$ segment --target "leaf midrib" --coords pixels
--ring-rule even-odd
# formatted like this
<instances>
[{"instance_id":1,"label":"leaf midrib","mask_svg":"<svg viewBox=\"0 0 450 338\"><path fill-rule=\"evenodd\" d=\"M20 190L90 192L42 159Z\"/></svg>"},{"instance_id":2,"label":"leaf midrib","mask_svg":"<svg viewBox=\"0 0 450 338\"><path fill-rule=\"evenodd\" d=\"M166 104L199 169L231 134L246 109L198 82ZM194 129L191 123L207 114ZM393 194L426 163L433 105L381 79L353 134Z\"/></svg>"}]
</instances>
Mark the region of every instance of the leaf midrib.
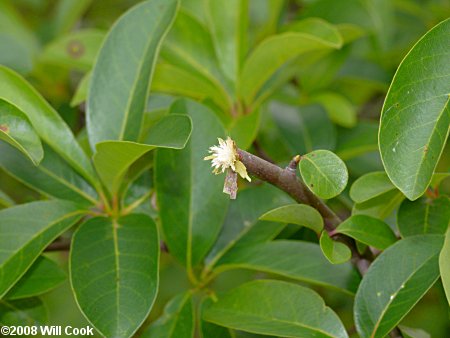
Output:
<instances>
[{"instance_id":1,"label":"leaf midrib","mask_svg":"<svg viewBox=\"0 0 450 338\"><path fill-rule=\"evenodd\" d=\"M124 135L127 127L127 123L131 105L134 99L134 95L131 94L134 93L139 81L141 71L143 66L147 60L147 56L149 52L150 47L155 40L153 36L153 33L158 30L161 23L165 17L166 13L162 14L164 15L159 16L159 20L157 20L153 30L147 35L152 37L147 42L144 49L144 53L143 53L137 68L136 75L127 101L125 113L122 123L121 131L119 136L119 140L123 140ZM159 37L159 41L157 41L154 56L152 60L152 65L149 76L149 80L146 84L147 88L146 93L146 97L145 101L147 101L150 93L149 89L152 76L155 67L157 56L163 41L169 30L175 18L174 14L165 28L162 33ZM179 2L177 1L176 6L175 13L179 6ZM165 11L169 11L170 9L165 8ZM147 8L145 12L149 12ZM158 40L158 36L155 38Z\"/></svg>"}]
</instances>

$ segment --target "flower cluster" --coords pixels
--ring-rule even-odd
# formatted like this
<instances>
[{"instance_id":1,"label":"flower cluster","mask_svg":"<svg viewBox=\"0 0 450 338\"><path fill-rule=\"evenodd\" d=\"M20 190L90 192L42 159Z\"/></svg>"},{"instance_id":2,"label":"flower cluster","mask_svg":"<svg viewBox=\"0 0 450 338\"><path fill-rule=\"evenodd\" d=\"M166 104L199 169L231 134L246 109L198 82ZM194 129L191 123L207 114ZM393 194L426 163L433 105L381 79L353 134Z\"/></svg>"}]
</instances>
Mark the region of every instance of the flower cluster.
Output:
<instances>
[{"instance_id":1,"label":"flower cluster","mask_svg":"<svg viewBox=\"0 0 450 338\"><path fill-rule=\"evenodd\" d=\"M235 142L229 137L225 140L218 138L219 144L218 146L213 146L209 148L210 155L204 158L204 160L212 160L211 166L215 169L213 169L213 173L217 174L224 173L226 169L231 169L232 171L237 173L243 178L251 181L250 177L249 177L245 166L239 159L236 148Z\"/></svg>"}]
</instances>

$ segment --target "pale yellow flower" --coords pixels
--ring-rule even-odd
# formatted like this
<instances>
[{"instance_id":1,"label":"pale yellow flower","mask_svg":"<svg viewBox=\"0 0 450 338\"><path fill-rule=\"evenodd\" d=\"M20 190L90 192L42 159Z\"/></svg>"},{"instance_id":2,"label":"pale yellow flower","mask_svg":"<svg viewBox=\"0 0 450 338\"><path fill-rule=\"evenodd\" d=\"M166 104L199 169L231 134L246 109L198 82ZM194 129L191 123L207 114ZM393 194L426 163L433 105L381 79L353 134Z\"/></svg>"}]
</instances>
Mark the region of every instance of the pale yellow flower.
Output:
<instances>
[{"instance_id":1,"label":"pale yellow flower","mask_svg":"<svg viewBox=\"0 0 450 338\"><path fill-rule=\"evenodd\" d=\"M235 142L229 137L225 141L218 137L219 144L209 148L210 155L204 158L204 160L212 160L211 165L214 169L213 168L213 173L217 174L224 173L226 169L230 169L236 172L243 178L251 181L250 177L249 177L245 166L242 162L238 160L239 157L237 153Z\"/></svg>"}]
</instances>

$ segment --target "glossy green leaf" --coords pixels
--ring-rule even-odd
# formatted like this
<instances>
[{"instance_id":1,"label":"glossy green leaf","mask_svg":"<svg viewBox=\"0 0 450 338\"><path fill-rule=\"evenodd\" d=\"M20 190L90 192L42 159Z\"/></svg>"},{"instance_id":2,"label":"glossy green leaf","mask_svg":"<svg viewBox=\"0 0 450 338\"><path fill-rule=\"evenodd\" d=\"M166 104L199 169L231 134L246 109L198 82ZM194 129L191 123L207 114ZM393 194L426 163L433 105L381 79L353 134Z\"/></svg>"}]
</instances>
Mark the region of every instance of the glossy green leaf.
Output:
<instances>
[{"instance_id":1,"label":"glossy green leaf","mask_svg":"<svg viewBox=\"0 0 450 338\"><path fill-rule=\"evenodd\" d=\"M71 69L75 69L83 71L87 71L91 69L93 65L105 35L103 31L92 29L82 30L76 31L54 41L47 45L39 57L39 61L43 62L47 64L62 66Z\"/></svg>"},{"instance_id":2,"label":"glossy green leaf","mask_svg":"<svg viewBox=\"0 0 450 338\"><path fill-rule=\"evenodd\" d=\"M49 291L59 285L66 280L67 277L65 272L60 268L56 262L44 256L40 256L14 286L6 295L6 299L21 299L39 295Z\"/></svg>"},{"instance_id":3,"label":"glossy green leaf","mask_svg":"<svg viewBox=\"0 0 450 338\"><path fill-rule=\"evenodd\" d=\"M45 157L37 168L17 150L7 144L0 143L0 166L11 175L31 188L40 192L47 196L50 196L62 199L74 201L81 204L96 204L98 196L94 189L57 154L51 148L44 144Z\"/></svg>"},{"instance_id":4,"label":"glossy green leaf","mask_svg":"<svg viewBox=\"0 0 450 338\"><path fill-rule=\"evenodd\" d=\"M400 206L397 215L397 225L402 237L428 233L445 234L450 223L450 199L446 196L442 196L438 198L431 200L424 198L414 201L404 200Z\"/></svg>"},{"instance_id":5,"label":"glossy green leaf","mask_svg":"<svg viewBox=\"0 0 450 338\"><path fill-rule=\"evenodd\" d=\"M79 210L78 206L70 202L54 200L50 201L34 202L16 206L6 209L0 210L0 246L2 249L0 252L0 297L6 294L17 281L24 274L45 248L49 244L63 232L72 226L80 218L83 211Z\"/></svg>"},{"instance_id":6,"label":"glossy green leaf","mask_svg":"<svg viewBox=\"0 0 450 338\"><path fill-rule=\"evenodd\" d=\"M291 155L300 154L305 154L314 150L321 149L333 150L336 143L336 130L326 113L319 105L311 105L298 107L274 102L270 106L273 118L280 132L276 137L284 143L285 143Z\"/></svg>"},{"instance_id":7,"label":"glossy green leaf","mask_svg":"<svg viewBox=\"0 0 450 338\"><path fill-rule=\"evenodd\" d=\"M138 159L148 152L156 148L160 148L181 149L185 147L191 133L192 127L191 119L185 115L170 114L159 121L150 129L149 134L144 144L125 141L107 141L96 144L96 151L93 158L94 164L97 171L104 184L113 196L118 190L121 182L128 168Z\"/></svg>"},{"instance_id":8,"label":"glossy green leaf","mask_svg":"<svg viewBox=\"0 0 450 338\"><path fill-rule=\"evenodd\" d=\"M114 220L102 217L92 218L80 226L72 240L70 263L70 277L76 300L81 310L91 323L103 336L112 337L131 337L141 325L149 313L155 300L158 287L159 243L157 228L152 219L145 215L139 214L131 214Z\"/></svg>"},{"instance_id":9,"label":"glossy green leaf","mask_svg":"<svg viewBox=\"0 0 450 338\"><path fill-rule=\"evenodd\" d=\"M164 312L159 319L152 323L148 329L140 336L143 338L192 338L194 335L194 330L195 324L194 319L194 308L192 299L192 295L188 292L178 295L169 301L165 307Z\"/></svg>"},{"instance_id":10,"label":"glossy green leaf","mask_svg":"<svg viewBox=\"0 0 450 338\"><path fill-rule=\"evenodd\" d=\"M204 319L219 325L236 329L260 334L302 338L317 337L348 337L344 327L339 318L330 308L325 305L323 300L316 292L301 286L281 281L265 280L259 280L244 284L236 288L219 298L218 302L209 307L204 314Z\"/></svg>"},{"instance_id":11,"label":"glossy green leaf","mask_svg":"<svg viewBox=\"0 0 450 338\"><path fill-rule=\"evenodd\" d=\"M338 226L336 232L341 233L353 238L363 243L381 250L385 249L396 242L397 238L389 225L378 219L365 215L353 215Z\"/></svg>"},{"instance_id":12,"label":"glossy green leaf","mask_svg":"<svg viewBox=\"0 0 450 338\"><path fill-rule=\"evenodd\" d=\"M294 202L288 195L273 186L267 185L250 188L238 193L238 198L231 203L221 231L218 238L206 259L208 268L212 268L216 262L228 251L236 246L244 246L267 241L274 238L285 226L285 224L277 224L272 222L258 221L259 217L270 210Z\"/></svg>"},{"instance_id":13,"label":"glossy green leaf","mask_svg":"<svg viewBox=\"0 0 450 338\"><path fill-rule=\"evenodd\" d=\"M323 221L322 217L318 211L310 206L305 204L291 204L293 205L288 205L277 208L265 213L259 219L267 221L295 224L309 228L317 233L321 232L323 228Z\"/></svg>"},{"instance_id":14,"label":"glossy green leaf","mask_svg":"<svg viewBox=\"0 0 450 338\"><path fill-rule=\"evenodd\" d=\"M310 101L323 105L329 116L332 121L338 125L348 128L354 127L357 122L357 114L356 109L348 99L341 95L331 92L322 92L312 96Z\"/></svg>"},{"instance_id":15,"label":"glossy green leaf","mask_svg":"<svg viewBox=\"0 0 450 338\"><path fill-rule=\"evenodd\" d=\"M150 129L163 118L168 115L171 106L177 99L175 96L163 94L152 94L149 99L147 110L144 115L143 121L141 129L141 134L139 138L139 142L143 143L148 136Z\"/></svg>"},{"instance_id":16,"label":"glossy green leaf","mask_svg":"<svg viewBox=\"0 0 450 338\"><path fill-rule=\"evenodd\" d=\"M22 326L45 325L47 322L47 310L43 302L38 298L27 298L29 299L11 300L12 301L0 299L0 325L5 326Z\"/></svg>"},{"instance_id":17,"label":"glossy green leaf","mask_svg":"<svg viewBox=\"0 0 450 338\"><path fill-rule=\"evenodd\" d=\"M350 191L350 195L351 199L357 203L362 203L379 196L396 188L389 179L389 178L385 172L372 172L359 177L352 185Z\"/></svg>"},{"instance_id":18,"label":"glossy green leaf","mask_svg":"<svg viewBox=\"0 0 450 338\"><path fill-rule=\"evenodd\" d=\"M415 200L425 192L431 180L432 176L445 145L449 133L450 117L449 99L450 85L450 65L448 61L450 52L447 47L450 42L450 20L449 18L432 29L412 48L399 67L393 80L385 101L382 113L379 134L379 143L381 156L387 173L395 185L411 200Z\"/></svg>"},{"instance_id":19,"label":"glossy green leaf","mask_svg":"<svg viewBox=\"0 0 450 338\"><path fill-rule=\"evenodd\" d=\"M172 255L185 265L197 265L209 250L215 241L226 213L229 198L222 192L223 188L224 176L217 176L211 173L210 162L202 160L208 153L208 148L217 143L217 137L223 137L225 133L224 128L214 113L206 107L192 101L183 100L175 103L172 109L172 113L186 113L192 120L194 130L184 150L158 149L155 160L155 176L157 196L163 230L166 242Z\"/></svg>"},{"instance_id":20,"label":"glossy green leaf","mask_svg":"<svg viewBox=\"0 0 450 338\"><path fill-rule=\"evenodd\" d=\"M321 233L320 242L320 247L325 257L333 264L341 264L347 262L351 257L351 251L348 246L343 243L333 240L325 231Z\"/></svg>"},{"instance_id":21,"label":"glossy green leaf","mask_svg":"<svg viewBox=\"0 0 450 338\"><path fill-rule=\"evenodd\" d=\"M321 198L329 199L336 196L342 192L346 186L348 181L348 174L347 169L343 161L336 155L330 151L322 150L317 150L302 156L300 161L299 168L302 177L305 183L311 191Z\"/></svg>"},{"instance_id":22,"label":"glossy green leaf","mask_svg":"<svg viewBox=\"0 0 450 338\"><path fill-rule=\"evenodd\" d=\"M384 337L392 330L423 296L439 277L439 269L438 258L445 238L441 235L419 235L403 239L390 247L380 255L370 267L362 280L355 299L354 313L357 330L362 338L369 337L373 338Z\"/></svg>"},{"instance_id":23,"label":"glossy green leaf","mask_svg":"<svg viewBox=\"0 0 450 338\"><path fill-rule=\"evenodd\" d=\"M217 273L232 269L249 269L278 275L296 280L340 290L351 294L355 293L360 278L350 263L346 263L338 266L330 263L324 256L320 248L317 244L308 242L288 240L278 240L268 242L255 244L241 247L230 251L221 258L214 270Z\"/></svg>"},{"instance_id":24,"label":"glossy green leaf","mask_svg":"<svg viewBox=\"0 0 450 338\"><path fill-rule=\"evenodd\" d=\"M92 78L87 101L87 129L92 149L98 142L110 140L136 141L139 135L140 127L148 96L154 66L162 40L170 27L176 13L178 5L178 0L153 0L140 3L124 14L115 24L107 36L100 51L92 74ZM117 48L117 44L123 44L122 48Z\"/></svg>"},{"instance_id":25,"label":"glossy green leaf","mask_svg":"<svg viewBox=\"0 0 450 338\"><path fill-rule=\"evenodd\" d=\"M240 72L241 62L246 53L247 35L247 28L248 8L249 4L248 0L228 0L226 6L219 2L214 0L206 0L205 7L206 17L209 29L211 32L215 50L220 67L227 78L236 83Z\"/></svg>"},{"instance_id":26,"label":"glossy green leaf","mask_svg":"<svg viewBox=\"0 0 450 338\"><path fill-rule=\"evenodd\" d=\"M380 219L385 219L392 214L393 211L398 207L405 197L401 191L395 189L368 200L362 203L358 203L353 206L352 213L354 216L359 214L371 216Z\"/></svg>"},{"instance_id":27,"label":"glossy green leaf","mask_svg":"<svg viewBox=\"0 0 450 338\"><path fill-rule=\"evenodd\" d=\"M71 101L70 104L71 107L74 107L82 103L86 100L88 92L88 88L90 84L91 78L91 72L87 72L80 81L74 95L73 96Z\"/></svg>"},{"instance_id":28,"label":"glossy green leaf","mask_svg":"<svg viewBox=\"0 0 450 338\"><path fill-rule=\"evenodd\" d=\"M37 134L74 168L81 174L91 183L95 183L95 173L87 157L79 145L70 129L60 116L44 99L37 91L20 76L7 68L0 66L0 98L14 105L27 116Z\"/></svg>"},{"instance_id":29,"label":"glossy green leaf","mask_svg":"<svg viewBox=\"0 0 450 338\"><path fill-rule=\"evenodd\" d=\"M319 51L340 48L342 42L337 31L328 33L326 36L296 32L288 32L272 36L268 38L259 44L248 57L243 66L240 85L240 93L246 103L251 104L263 86L281 66L287 62L292 60L302 54L313 51Z\"/></svg>"},{"instance_id":30,"label":"glossy green leaf","mask_svg":"<svg viewBox=\"0 0 450 338\"><path fill-rule=\"evenodd\" d=\"M450 227L446 233L444 245L440 253L439 257L439 261L440 273L442 282L449 305L450 303L450 268L449 270L450 264Z\"/></svg>"},{"instance_id":31,"label":"glossy green leaf","mask_svg":"<svg viewBox=\"0 0 450 338\"><path fill-rule=\"evenodd\" d=\"M44 155L41 142L27 118L23 113L14 106L5 101L0 99L0 140L7 142L18 149L36 165L41 161Z\"/></svg>"}]
</instances>

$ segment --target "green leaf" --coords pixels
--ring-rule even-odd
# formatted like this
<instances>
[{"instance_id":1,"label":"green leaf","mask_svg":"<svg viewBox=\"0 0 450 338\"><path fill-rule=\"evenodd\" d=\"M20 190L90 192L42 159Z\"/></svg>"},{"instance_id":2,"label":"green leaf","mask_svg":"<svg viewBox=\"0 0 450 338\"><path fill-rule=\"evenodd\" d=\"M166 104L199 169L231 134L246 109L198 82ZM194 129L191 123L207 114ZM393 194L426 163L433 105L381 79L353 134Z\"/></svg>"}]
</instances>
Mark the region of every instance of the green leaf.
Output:
<instances>
[{"instance_id":1,"label":"green leaf","mask_svg":"<svg viewBox=\"0 0 450 338\"><path fill-rule=\"evenodd\" d=\"M302 177L305 183L312 192L321 198L328 199L337 196L343 191L347 184L348 180L348 174L347 169L343 161L338 156L331 152L326 150L318 150L309 153L301 157L299 168Z\"/></svg>"},{"instance_id":2,"label":"green leaf","mask_svg":"<svg viewBox=\"0 0 450 338\"><path fill-rule=\"evenodd\" d=\"M348 128L354 127L357 123L357 113L355 108L349 100L343 96L332 92L323 92L316 94L311 97L311 102L322 104L329 116L332 121L338 125Z\"/></svg>"},{"instance_id":3,"label":"green leaf","mask_svg":"<svg viewBox=\"0 0 450 338\"><path fill-rule=\"evenodd\" d=\"M319 212L315 209L308 205L302 204L293 204L280 207L267 212L258 219L263 220L277 222L295 224L309 228L319 234L323 228L323 221L322 217Z\"/></svg>"},{"instance_id":4,"label":"green leaf","mask_svg":"<svg viewBox=\"0 0 450 338\"><path fill-rule=\"evenodd\" d=\"M222 82L223 75L221 74L215 53L211 35L207 28L191 14L184 10L180 10L174 23L168 35L163 44L161 55L162 62L159 62L155 70L155 75L152 86L153 90L182 95L201 100L208 98L212 99L215 103L225 111L230 111L231 100ZM184 83L189 83L189 86L185 86Z\"/></svg>"},{"instance_id":5,"label":"green leaf","mask_svg":"<svg viewBox=\"0 0 450 338\"><path fill-rule=\"evenodd\" d=\"M131 214L114 220L102 217L92 218L80 226L72 240L70 263L70 273L71 281L76 300L82 312L101 334L108 337L131 337L141 325L149 313L154 302L158 288L159 240L156 226L152 219L145 215L139 214Z\"/></svg>"},{"instance_id":6,"label":"green leaf","mask_svg":"<svg viewBox=\"0 0 450 338\"><path fill-rule=\"evenodd\" d=\"M195 320L194 322L194 308L192 299L192 295L188 292L176 296L168 302L164 309L164 312L160 318L151 324L151 326L140 336L143 338L192 338L194 335Z\"/></svg>"},{"instance_id":7,"label":"green leaf","mask_svg":"<svg viewBox=\"0 0 450 338\"><path fill-rule=\"evenodd\" d=\"M237 338L230 331L229 329L213 324L202 319L205 311L213 302L212 298L208 297L203 300L200 305L200 318L199 329L201 338L207 338L211 337L218 338Z\"/></svg>"},{"instance_id":8,"label":"green leaf","mask_svg":"<svg viewBox=\"0 0 450 338\"><path fill-rule=\"evenodd\" d=\"M93 161L98 174L109 191L113 195L118 191L121 182L128 168L138 159L148 152L158 147L162 148L181 149L185 147L191 133L192 127L192 123L189 116L183 115L170 114L159 121L150 129L149 134L144 144L124 141L107 141L96 144L96 151L93 157Z\"/></svg>"},{"instance_id":9,"label":"green leaf","mask_svg":"<svg viewBox=\"0 0 450 338\"><path fill-rule=\"evenodd\" d=\"M450 52L447 47L450 43L450 20L449 18L432 29L418 41L401 63L393 80L385 101L382 113L379 134L379 143L381 156L387 173L394 184L411 200L415 200L423 194L430 183L432 176L445 145L449 133L450 117L449 99L450 87L450 65L448 61Z\"/></svg>"},{"instance_id":10,"label":"green leaf","mask_svg":"<svg viewBox=\"0 0 450 338\"><path fill-rule=\"evenodd\" d=\"M228 104L229 104L224 96L218 92L215 84L208 79L197 75L176 66L174 66L168 63L159 62L156 67L151 90L154 92L158 92L187 97L200 101L210 99L225 111L227 111ZM184 85L189 82L189 86Z\"/></svg>"},{"instance_id":11,"label":"green leaf","mask_svg":"<svg viewBox=\"0 0 450 338\"><path fill-rule=\"evenodd\" d=\"M309 17L301 20L297 20L285 26L283 30L293 32L300 32L308 34L314 35L323 39L332 39L337 44L342 44L342 37L336 27L328 22L322 19L313 17Z\"/></svg>"},{"instance_id":12,"label":"green leaf","mask_svg":"<svg viewBox=\"0 0 450 338\"><path fill-rule=\"evenodd\" d=\"M87 129L92 149L99 142L108 140L131 141L136 141L139 135L143 115L146 105L154 66L161 43L171 25L177 10L178 0L152 0L140 3L124 14L115 24L107 36L99 53L93 72L87 102ZM117 48L118 44L123 47Z\"/></svg>"},{"instance_id":13,"label":"green leaf","mask_svg":"<svg viewBox=\"0 0 450 338\"><path fill-rule=\"evenodd\" d=\"M353 206L352 215L356 215L361 214L371 216L375 218L381 219L385 219L392 214L393 211L398 207L405 197L401 191L394 189L366 201L362 203L358 203Z\"/></svg>"},{"instance_id":14,"label":"green leaf","mask_svg":"<svg viewBox=\"0 0 450 338\"><path fill-rule=\"evenodd\" d=\"M0 166L11 175L31 188L40 192L47 196L73 201L84 205L89 204L96 204L98 196L94 189L79 175L75 171L74 169L49 147L44 144L44 150L45 156L40 165L36 167L32 163L22 156L20 152L9 145L4 143L0 143Z\"/></svg>"},{"instance_id":15,"label":"green leaf","mask_svg":"<svg viewBox=\"0 0 450 338\"><path fill-rule=\"evenodd\" d=\"M218 300L218 302L209 307L205 312L204 319L219 325L236 329L260 334L302 338L313 337L348 337L344 327L339 318L330 308L325 305L323 300L316 292L301 286L281 281L265 280L259 280L244 284L230 291Z\"/></svg>"},{"instance_id":16,"label":"green leaf","mask_svg":"<svg viewBox=\"0 0 450 338\"><path fill-rule=\"evenodd\" d=\"M34 296L37 296L46 292L56 287L66 280L66 273L60 268L56 262L44 256L40 256L14 286L6 295L6 299L21 299Z\"/></svg>"},{"instance_id":17,"label":"green leaf","mask_svg":"<svg viewBox=\"0 0 450 338\"><path fill-rule=\"evenodd\" d=\"M425 331L421 329L408 327L401 325L399 328L403 337L406 338L431 338L431 335L429 334Z\"/></svg>"},{"instance_id":18,"label":"green leaf","mask_svg":"<svg viewBox=\"0 0 450 338\"><path fill-rule=\"evenodd\" d=\"M0 206L6 207L10 207L14 205L15 204L14 200L9 197L6 193L1 190L0 191Z\"/></svg>"},{"instance_id":19,"label":"green leaf","mask_svg":"<svg viewBox=\"0 0 450 338\"><path fill-rule=\"evenodd\" d=\"M431 188L435 188L439 187L442 182L443 181L449 177L450 177L450 172L448 173L436 173L434 174L432 179L430 185Z\"/></svg>"},{"instance_id":20,"label":"green leaf","mask_svg":"<svg viewBox=\"0 0 450 338\"><path fill-rule=\"evenodd\" d=\"M0 140L5 141L21 151L26 156L37 166L44 156L41 141L30 124L26 116L14 106L5 101L0 99Z\"/></svg>"},{"instance_id":21,"label":"green leaf","mask_svg":"<svg viewBox=\"0 0 450 338\"><path fill-rule=\"evenodd\" d=\"M249 28L250 41L249 45L253 45L257 42L276 32L283 15L286 4L285 0L265 0L256 2L251 1L249 2L250 8L249 20L250 30Z\"/></svg>"},{"instance_id":22,"label":"green leaf","mask_svg":"<svg viewBox=\"0 0 450 338\"><path fill-rule=\"evenodd\" d=\"M390 40L392 36L392 27L394 27L393 16L394 11L392 2L389 0L381 0L369 3L365 1L355 0L347 0L346 2L330 0L317 0L302 12L302 16L317 16L334 23L351 23L365 28L375 35L376 47L381 47L386 48L386 45Z\"/></svg>"},{"instance_id":23,"label":"green leaf","mask_svg":"<svg viewBox=\"0 0 450 338\"><path fill-rule=\"evenodd\" d=\"M31 29L26 21L18 11L16 6L10 1L2 1L0 4L0 64L4 65L22 73L25 74L31 71L33 67L33 60L37 52L39 45L35 32Z\"/></svg>"},{"instance_id":24,"label":"green leaf","mask_svg":"<svg viewBox=\"0 0 450 338\"><path fill-rule=\"evenodd\" d=\"M389 178L385 172L371 172L360 177L353 183L350 189L350 195L351 199L357 203L362 203L379 196L385 193L395 189L395 187L389 179Z\"/></svg>"},{"instance_id":25,"label":"green leaf","mask_svg":"<svg viewBox=\"0 0 450 338\"><path fill-rule=\"evenodd\" d=\"M370 267L361 283L355 298L354 315L358 332L362 338L369 337L373 338L384 337L392 330L423 296L439 277L438 258L445 238L441 235L420 235L409 237L397 242L381 254Z\"/></svg>"},{"instance_id":26,"label":"green leaf","mask_svg":"<svg viewBox=\"0 0 450 338\"><path fill-rule=\"evenodd\" d=\"M11 301L0 299L0 325L5 326L24 326L45 325L47 322L47 310L43 302L38 298L27 298L29 299L11 300Z\"/></svg>"},{"instance_id":27,"label":"green leaf","mask_svg":"<svg viewBox=\"0 0 450 338\"><path fill-rule=\"evenodd\" d=\"M304 154L319 149L324 149L333 150L336 143L336 130L323 108L318 105L301 106L301 107L283 104L274 101L270 106L274 120L280 132L277 138L285 142L291 154Z\"/></svg>"},{"instance_id":28,"label":"green leaf","mask_svg":"<svg viewBox=\"0 0 450 338\"><path fill-rule=\"evenodd\" d=\"M440 253L439 258L440 275L441 275L442 282L449 305L450 303L450 268L449 270L450 262L450 227L446 233L444 245Z\"/></svg>"},{"instance_id":29,"label":"green leaf","mask_svg":"<svg viewBox=\"0 0 450 338\"><path fill-rule=\"evenodd\" d=\"M330 263L324 256L320 248L317 244L308 242L288 240L278 240L274 241L245 246L232 250L223 256L215 267L214 272L219 273L232 269L248 269L270 273L297 280L313 284L321 285L326 287L335 289L351 294L355 293L360 278L350 263L346 263L338 266Z\"/></svg>"},{"instance_id":30,"label":"green leaf","mask_svg":"<svg viewBox=\"0 0 450 338\"><path fill-rule=\"evenodd\" d=\"M232 83L236 83L240 74L241 62L246 54L248 10L249 4L248 0L228 0L226 6L219 2L214 0L207 0L205 3L205 9L208 26L211 32L215 50L220 67L225 75Z\"/></svg>"},{"instance_id":31,"label":"green leaf","mask_svg":"<svg viewBox=\"0 0 450 338\"><path fill-rule=\"evenodd\" d=\"M339 130L336 153L341 159L346 160L359 156L372 151L378 151L378 139L377 135L378 131L378 126L376 123L360 121L353 129L342 128Z\"/></svg>"},{"instance_id":32,"label":"green leaf","mask_svg":"<svg viewBox=\"0 0 450 338\"><path fill-rule=\"evenodd\" d=\"M73 32L65 36L54 41L47 45L39 57L39 61L48 64L66 67L70 69L76 69L82 71L87 71L91 69L94 63L102 42L105 37L105 33L102 31L94 29L86 29Z\"/></svg>"},{"instance_id":33,"label":"green leaf","mask_svg":"<svg viewBox=\"0 0 450 338\"><path fill-rule=\"evenodd\" d=\"M91 72L87 72L83 77L79 83L74 95L73 96L69 106L73 107L77 106L85 101L87 97L88 91L88 86L90 85L91 77Z\"/></svg>"},{"instance_id":34,"label":"green leaf","mask_svg":"<svg viewBox=\"0 0 450 338\"><path fill-rule=\"evenodd\" d=\"M50 201L34 202L16 206L6 209L0 210L0 246L2 249L0 252L0 298L3 297L27 270L45 248L49 244L62 233L69 228L80 219L83 210L79 210L78 206L70 202L54 200Z\"/></svg>"},{"instance_id":35,"label":"green leaf","mask_svg":"<svg viewBox=\"0 0 450 338\"><path fill-rule=\"evenodd\" d=\"M58 1L54 16L52 23L52 30L54 35L60 35L58 34L69 32L73 27L81 18L83 14L89 7L94 0L62 0Z\"/></svg>"},{"instance_id":36,"label":"green leaf","mask_svg":"<svg viewBox=\"0 0 450 338\"><path fill-rule=\"evenodd\" d=\"M323 231L320 238L320 247L325 257L333 264L341 264L347 262L351 257L351 251L348 246L343 243L337 241L332 239L325 231Z\"/></svg>"},{"instance_id":37,"label":"green leaf","mask_svg":"<svg viewBox=\"0 0 450 338\"><path fill-rule=\"evenodd\" d=\"M229 129L230 136L236 143L240 149L248 149L251 145L257 136L260 123L260 109L254 111L249 114L246 114L237 118L233 119L232 123Z\"/></svg>"},{"instance_id":38,"label":"green leaf","mask_svg":"<svg viewBox=\"0 0 450 338\"><path fill-rule=\"evenodd\" d=\"M182 100L176 102L172 108L172 113L185 112L192 120L194 130L184 150L158 149L155 158L155 178L157 195L162 227L166 242L172 255L185 265L194 266L199 263L209 250L215 241L225 216L229 199L222 191L223 187L224 176L217 176L211 173L210 163L203 160L207 153L209 147L217 143L217 137L223 137L225 133L224 128L214 113L206 107L192 101Z\"/></svg>"},{"instance_id":39,"label":"green leaf","mask_svg":"<svg viewBox=\"0 0 450 338\"><path fill-rule=\"evenodd\" d=\"M336 232L344 234L357 240L363 243L381 250L385 249L396 242L397 238L389 225L378 219L364 215L353 215L338 226Z\"/></svg>"},{"instance_id":40,"label":"green leaf","mask_svg":"<svg viewBox=\"0 0 450 338\"><path fill-rule=\"evenodd\" d=\"M71 130L59 115L44 99L35 89L16 73L0 65L0 98L14 105L27 116L37 134L86 179L92 184L96 182L94 170L85 154L77 142Z\"/></svg>"},{"instance_id":41,"label":"green leaf","mask_svg":"<svg viewBox=\"0 0 450 338\"><path fill-rule=\"evenodd\" d=\"M440 198L429 200L425 197L415 201L404 200L399 209L397 215L397 225L401 235L404 237L428 233L441 234L445 234L450 223L450 199L446 196L438 197Z\"/></svg>"},{"instance_id":42,"label":"green leaf","mask_svg":"<svg viewBox=\"0 0 450 338\"><path fill-rule=\"evenodd\" d=\"M342 43L339 34L336 30L330 32L325 36L300 32L288 32L272 36L266 39L257 46L245 61L240 79L240 93L246 103L251 104L264 85L275 73L282 65L305 53L313 51L320 51L340 48Z\"/></svg>"},{"instance_id":43,"label":"green leaf","mask_svg":"<svg viewBox=\"0 0 450 338\"><path fill-rule=\"evenodd\" d=\"M240 192L237 199L231 203L225 220L218 238L206 259L208 269L213 267L222 256L233 247L242 246L263 242L273 239L285 226L285 224L277 224L272 222L258 221L259 217L266 212L277 207L294 202L288 195L276 188L268 184L260 187L253 187Z\"/></svg>"}]
</instances>

